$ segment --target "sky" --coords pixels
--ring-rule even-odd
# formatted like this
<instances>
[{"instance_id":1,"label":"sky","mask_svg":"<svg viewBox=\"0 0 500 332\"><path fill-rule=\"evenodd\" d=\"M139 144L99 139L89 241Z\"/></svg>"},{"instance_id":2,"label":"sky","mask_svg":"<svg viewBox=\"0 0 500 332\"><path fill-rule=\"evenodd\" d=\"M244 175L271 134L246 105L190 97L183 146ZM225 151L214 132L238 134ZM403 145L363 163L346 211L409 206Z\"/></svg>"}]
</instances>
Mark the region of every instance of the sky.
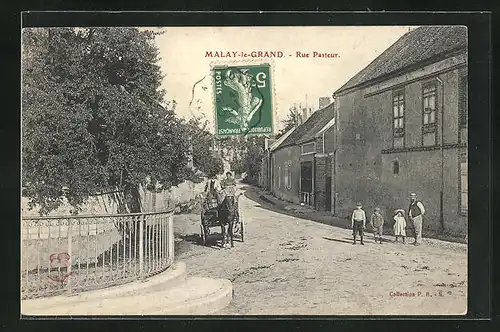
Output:
<instances>
[{"instance_id":1,"label":"sky","mask_svg":"<svg viewBox=\"0 0 500 332\"><path fill-rule=\"evenodd\" d=\"M164 76L162 88L166 90L166 99L177 103L176 110L179 116L188 118L194 114L198 116L204 115L210 122L213 130L214 115L210 77L210 64L238 60L241 64L249 60L240 58L217 58L205 56L207 51L237 52L268 51L283 51L284 58L267 58L251 59L250 61L270 62L273 69L272 77L274 93L275 124L279 130L293 103L311 107L313 111L318 109L318 97L331 97L333 93L367 65L409 30L409 26L345 27L308 27L171 27L157 28L165 32L156 37L161 59L159 63ZM337 58L313 58L313 52L338 54ZM309 53L309 58L296 57L296 52ZM195 86L193 97L193 85L205 76L205 79Z\"/></svg>"}]
</instances>

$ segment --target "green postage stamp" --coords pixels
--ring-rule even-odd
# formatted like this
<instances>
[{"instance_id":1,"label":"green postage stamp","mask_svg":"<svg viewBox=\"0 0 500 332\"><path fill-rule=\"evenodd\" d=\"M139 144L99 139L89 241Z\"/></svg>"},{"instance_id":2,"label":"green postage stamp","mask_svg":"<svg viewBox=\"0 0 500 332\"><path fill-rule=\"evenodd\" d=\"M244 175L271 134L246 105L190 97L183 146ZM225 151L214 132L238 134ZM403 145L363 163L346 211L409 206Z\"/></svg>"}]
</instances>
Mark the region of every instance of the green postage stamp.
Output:
<instances>
[{"instance_id":1,"label":"green postage stamp","mask_svg":"<svg viewBox=\"0 0 500 332\"><path fill-rule=\"evenodd\" d=\"M250 135L269 134L273 133L273 112L272 95L271 72L269 64L261 64L257 65L219 66L212 67L213 76L215 115L216 133L219 136Z\"/></svg>"}]
</instances>

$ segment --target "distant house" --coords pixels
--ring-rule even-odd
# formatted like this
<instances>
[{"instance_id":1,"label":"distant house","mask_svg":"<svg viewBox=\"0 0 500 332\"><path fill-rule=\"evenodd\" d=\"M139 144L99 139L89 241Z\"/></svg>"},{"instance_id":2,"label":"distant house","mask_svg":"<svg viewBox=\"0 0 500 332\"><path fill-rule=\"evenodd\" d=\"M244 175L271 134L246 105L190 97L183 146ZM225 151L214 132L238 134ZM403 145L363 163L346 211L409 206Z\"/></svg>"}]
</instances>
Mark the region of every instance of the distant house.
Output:
<instances>
[{"instance_id":1,"label":"distant house","mask_svg":"<svg viewBox=\"0 0 500 332\"><path fill-rule=\"evenodd\" d=\"M416 192L426 207L427 212L424 221L424 229L445 230L450 233L464 234L467 229L467 76L467 28L459 26L425 26L408 32L334 93L337 122L336 152L332 160L335 165L332 169L333 209L335 215L346 216L355 205L356 201L361 201L368 212L377 205L384 210L388 218L395 208L408 209L410 192Z\"/></svg>"},{"instance_id":2,"label":"distant house","mask_svg":"<svg viewBox=\"0 0 500 332\"><path fill-rule=\"evenodd\" d=\"M271 191L278 198L295 203L303 203L319 210L330 210L331 184L329 153L333 152L335 135L334 130L335 117L334 112L334 105L330 104L314 113L303 123L294 130L280 143L276 145L270 154L271 174Z\"/></svg>"},{"instance_id":3,"label":"distant house","mask_svg":"<svg viewBox=\"0 0 500 332\"><path fill-rule=\"evenodd\" d=\"M271 191L272 185L272 154L277 147L298 127L293 127L277 139L270 139L266 138L265 143L264 151L264 156L262 161L261 170L259 177L259 185L263 188L267 190Z\"/></svg>"}]
</instances>

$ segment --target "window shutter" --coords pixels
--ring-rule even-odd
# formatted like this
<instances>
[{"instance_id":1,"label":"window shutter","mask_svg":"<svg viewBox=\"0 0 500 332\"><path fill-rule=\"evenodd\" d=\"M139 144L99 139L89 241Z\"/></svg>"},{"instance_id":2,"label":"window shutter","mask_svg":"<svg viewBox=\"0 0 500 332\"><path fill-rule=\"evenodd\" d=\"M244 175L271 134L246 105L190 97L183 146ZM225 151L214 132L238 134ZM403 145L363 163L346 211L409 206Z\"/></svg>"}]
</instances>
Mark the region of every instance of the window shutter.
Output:
<instances>
[{"instance_id":1,"label":"window shutter","mask_svg":"<svg viewBox=\"0 0 500 332\"><path fill-rule=\"evenodd\" d=\"M465 69L463 69L459 71L458 93L459 103L459 127L463 128L468 126L467 125L467 73Z\"/></svg>"}]
</instances>

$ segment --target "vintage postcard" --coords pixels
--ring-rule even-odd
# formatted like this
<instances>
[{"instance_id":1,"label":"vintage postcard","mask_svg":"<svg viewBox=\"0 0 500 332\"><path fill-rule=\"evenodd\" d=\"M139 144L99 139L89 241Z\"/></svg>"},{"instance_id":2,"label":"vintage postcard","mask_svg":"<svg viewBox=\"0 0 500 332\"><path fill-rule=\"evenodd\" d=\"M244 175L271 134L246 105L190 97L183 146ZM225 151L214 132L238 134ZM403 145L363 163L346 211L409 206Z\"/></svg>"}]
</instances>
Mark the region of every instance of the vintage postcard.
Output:
<instances>
[{"instance_id":1,"label":"vintage postcard","mask_svg":"<svg viewBox=\"0 0 500 332\"><path fill-rule=\"evenodd\" d=\"M468 226L468 27L455 26L135 27L23 28L22 32L22 171L21 278L22 314L27 316L198 315L459 315L467 314L468 274L467 230Z\"/></svg>"}]
</instances>

